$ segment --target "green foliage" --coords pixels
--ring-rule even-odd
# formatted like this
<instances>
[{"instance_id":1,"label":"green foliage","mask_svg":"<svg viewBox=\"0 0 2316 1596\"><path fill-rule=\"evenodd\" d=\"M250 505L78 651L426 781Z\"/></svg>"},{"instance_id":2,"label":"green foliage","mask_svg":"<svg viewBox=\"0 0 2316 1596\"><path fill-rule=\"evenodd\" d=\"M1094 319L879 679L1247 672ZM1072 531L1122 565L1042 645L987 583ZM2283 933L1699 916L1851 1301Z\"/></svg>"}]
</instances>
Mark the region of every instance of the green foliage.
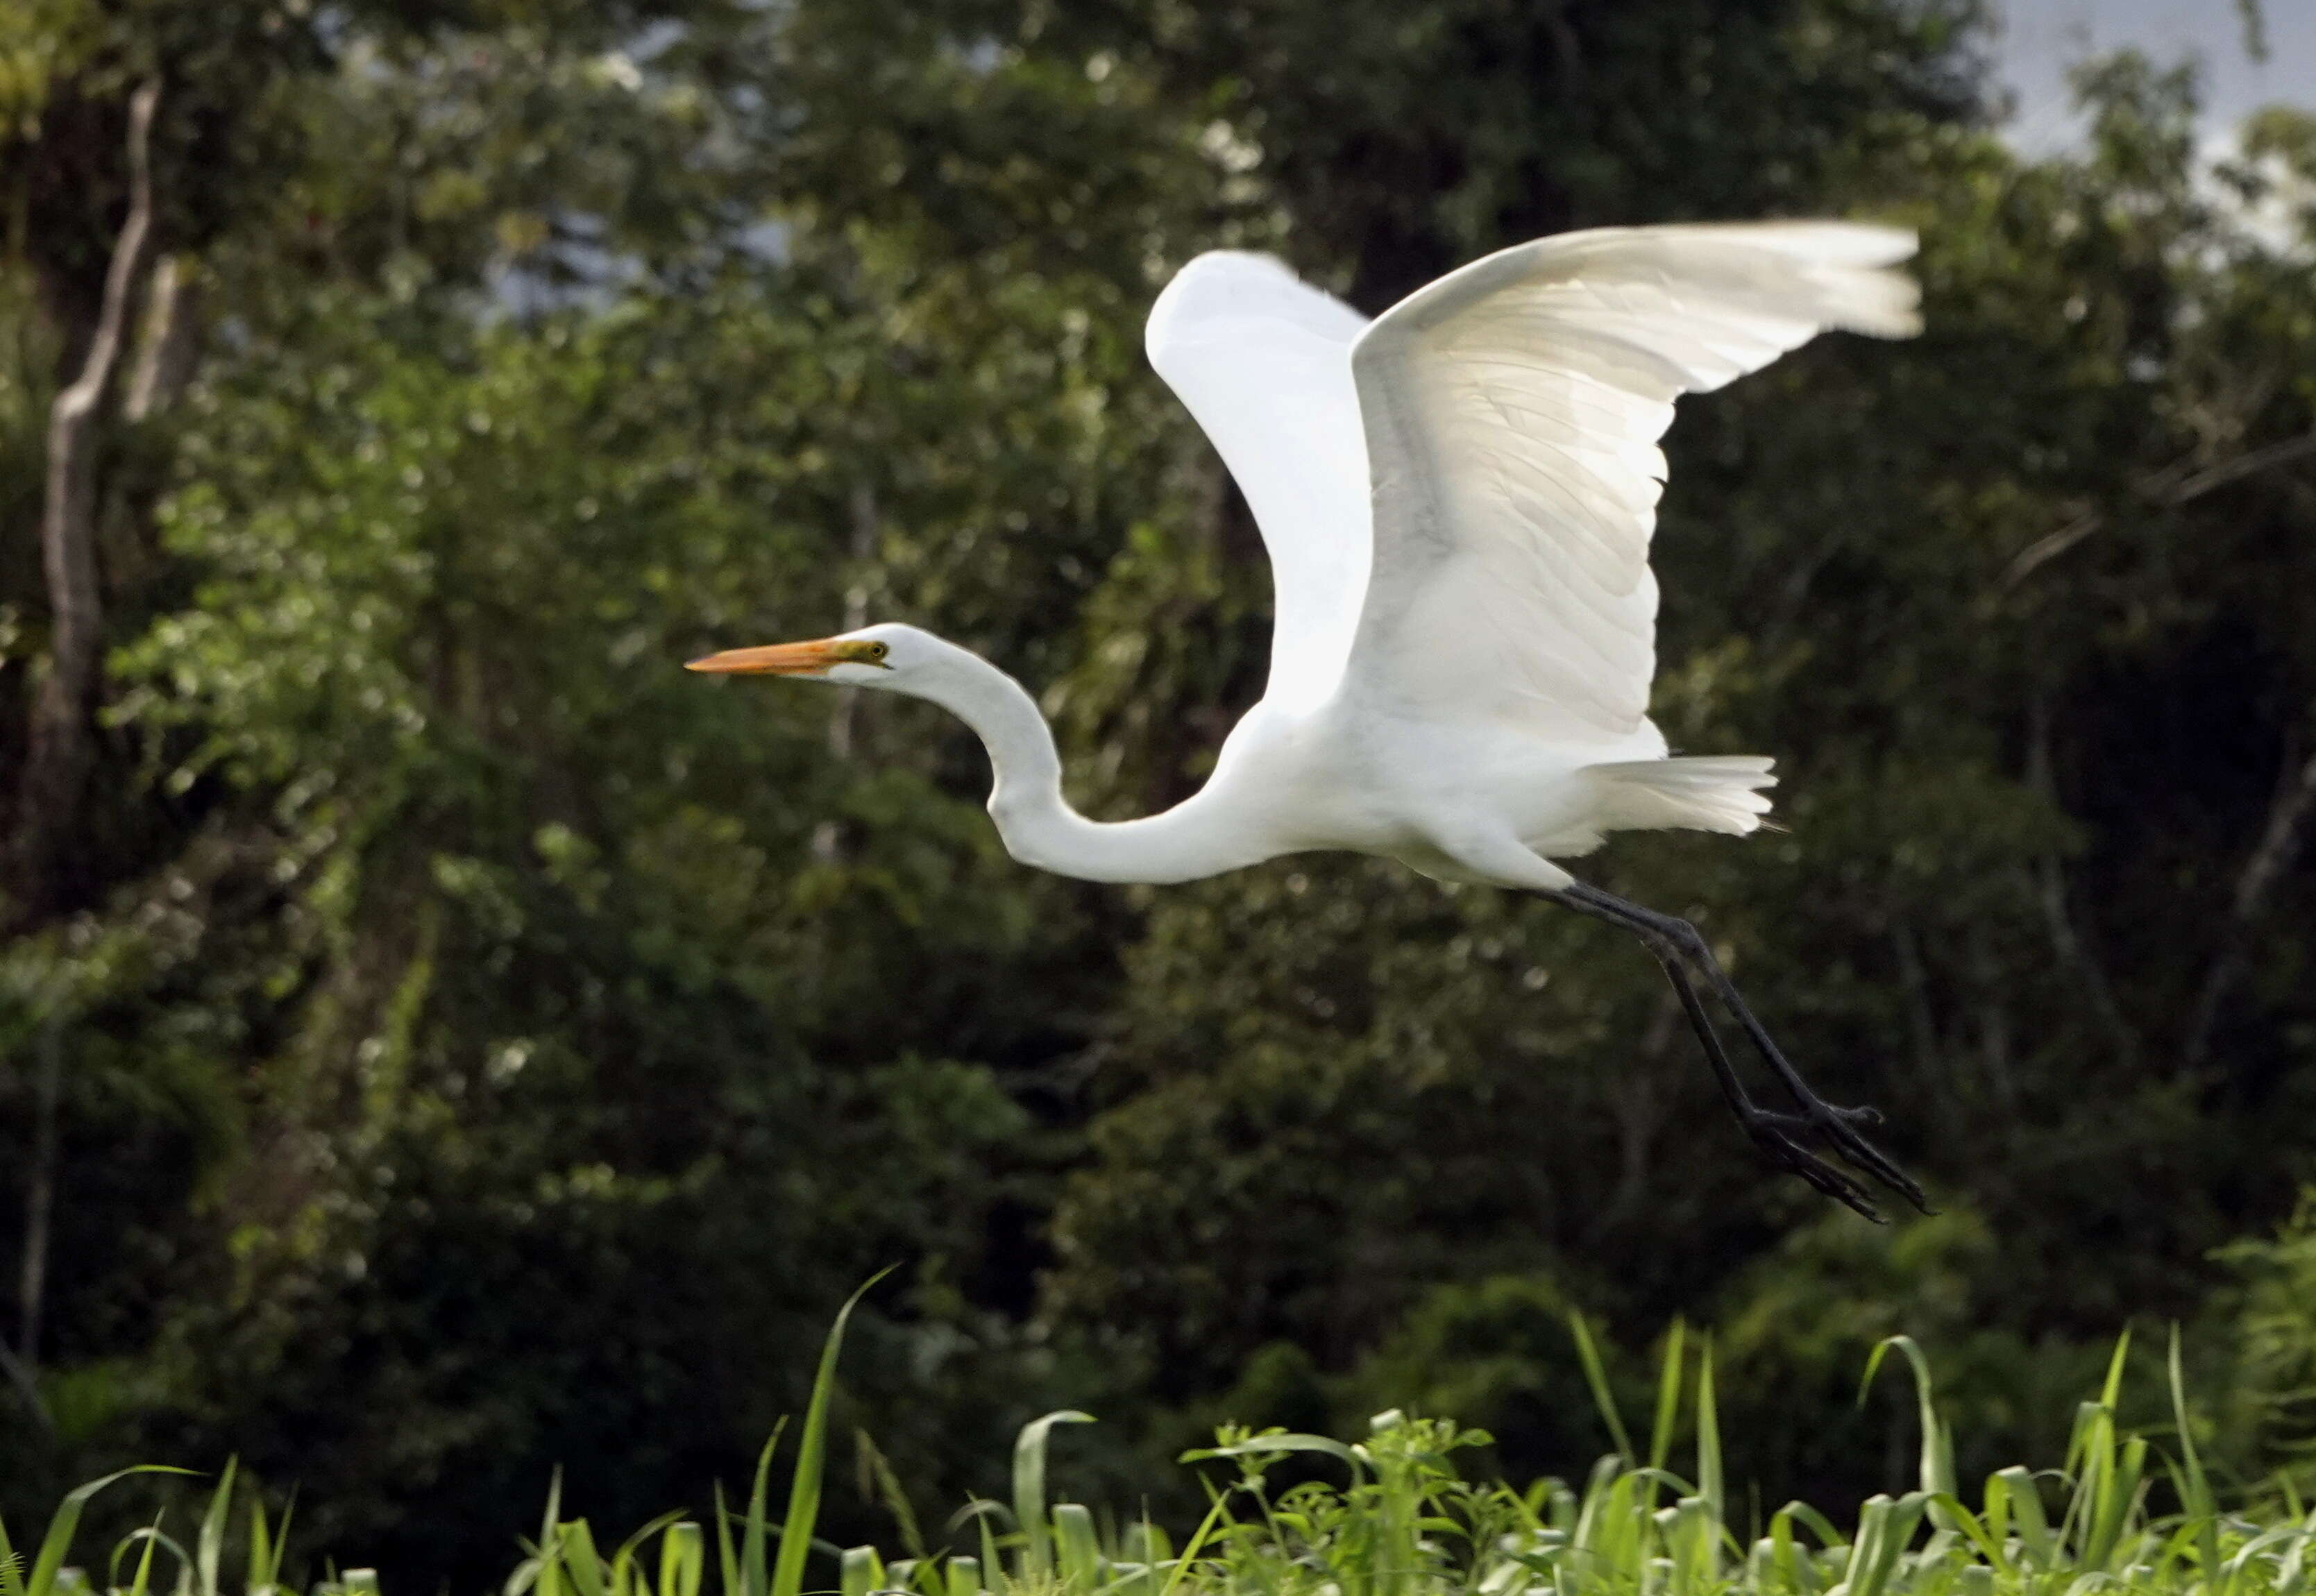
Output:
<instances>
[{"instance_id":1,"label":"green foliage","mask_svg":"<svg viewBox=\"0 0 2316 1596\"><path fill-rule=\"evenodd\" d=\"M1200 1400L1258 1346L1287 1342L1340 1373L1448 1291L1495 1275L1528 1276L1626 1326L1762 1296L1738 1355L1808 1377L1807 1422L1738 1427L1749 1467L1792 1490L1827 1490L1840 1421L1822 1339L1848 1315L1938 1338L2013 1455L2065 1421L2053 1392L2130 1314L2193 1314L2216 1279L2205 1253L2288 1199L2306 1043L2306 944L2290 925L2305 872L2279 878L2242 985L2224 979L2235 892L2307 749L2307 477L2312 314L2303 240L2279 247L2191 181L2192 85L2124 59L2087 78L2097 136L2083 158L2025 166L1989 139L1926 131L1904 189L1880 174L1857 202L1905 207L1924 235L1930 332L1902 349L1827 344L1683 415L1655 557L1667 595L1657 711L1678 747L1781 749L1780 834L1736 851L1686 838L1622 842L1590 869L1634 897L1697 914L1776 1025L1846 1097L1879 1102L1979 1227L1776 1245L1813 1215L1714 1152L1725 1135L1648 959L1623 941L1492 894L1434 894L1358 861L1299 861L1162 896L1130 963L1118 1053L1135 1084L1108 1102L1057 1213L1055 1305L1078 1324L1135 1323Z\"/></svg>"},{"instance_id":2,"label":"green foliage","mask_svg":"<svg viewBox=\"0 0 2316 1596\"><path fill-rule=\"evenodd\" d=\"M2225 1248L2220 1256L2236 1273L2237 1287L2232 1303L2237 1367L2229 1371L2229 1408L2222 1425L2238 1453L2288 1502L2309 1497L2312 1463L2316 1463L2316 1189L2303 1188L2291 1217L2269 1236L2246 1238Z\"/></svg>"},{"instance_id":3,"label":"green foliage","mask_svg":"<svg viewBox=\"0 0 2316 1596\"><path fill-rule=\"evenodd\" d=\"M1468 1476L1456 1456L1492 1444L1486 1432L1391 1410L1374 1416L1363 1442L1228 1423L1180 1461L1226 1467L1200 1474L1209 1506L1180 1544L1146 1516L1120 1523L1045 1493L1046 1449L1056 1413L1025 1425L1014 1449L1017 1500L1004 1534L989 1527L1006 1509L979 1501L958 1517L978 1526L980 1556L949 1552L887 1560L871 1545L840 1550L813 1538L825 1459L816 1444L833 1386L850 1302L824 1347L782 1523L768 1519L766 1482L779 1434L768 1443L744 1512L717 1517L722 1596L795 1596L809 1548L835 1556L843 1596L1086 1596L1265 1592L1265 1596L1490 1596L1516 1592L1878 1596L2108 1590L2207 1596L2292 1596L2306 1587L2316 1523L2294 1511L2269 1523L2221 1509L2191 1439L2176 1333L2167 1374L2177 1459L2117 1422L2128 1336L2116 1343L2095 1397L2080 1403L2061 1468L1993 1470L1970 1501L1955 1472L1954 1444L1926 1355L1905 1336L1877 1343L1865 1369L1868 1385L1887 1351L1902 1352L1914 1381L1920 1452L1914 1485L1901 1494L1875 1493L1836 1518L1797 1500L1748 1525L1733 1518L1722 1478L1714 1358L1708 1343L1689 1382L1679 1326L1669 1337L1649 1457L1604 1455L1580 1487L1546 1476L1524 1490ZM511 1596L699 1596L708 1573L701 1526L673 1511L650 1521L605 1557L585 1519L564 1520L558 1476L539 1539L503 1586ZM193 1557L152 1528L127 1538L141 1553L124 1596L144 1596L156 1545L177 1555L187 1596L218 1596L224 1531L236 1495L230 1465L209 1497ZM56 1511L29 1578L0 1530L0 1596L46 1596L58 1587L82 1506L120 1475L76 1489ZM251 1499L250 1596L281 1590L281 1542L269 1539L263 1504ZM1667 1440L1686 1396L1697 1440L1692 1476L1671 1470ZM369 1569L309 1584L309 1596L376 1589ZM1282 1484L1287 1466L1308 1460L1323 1475ZM1620 1438L1625 1425L1604 1394L1602 1417ZM778 1564L767 1577L763 1549L778 1539ZM2158 1482L2174 1505L2157 1511Z\"/></svg>"},{"instance_id":4,"label":"green foliage","mask_svg":"<svg viewBox=\"0 0 2316 1596\"><path fill-rule=\"evenodd\" d=\"M907 1287L860 1314L856 1381L828 1421L873 1429L922 1509L963 1493L986 1436L1072 1400L1109 1417L1066 1443L1116 1501L1195 1492L1157 1464L1224 1418L1350 1433L1378 1408L1463 1413L1515 1475L1564 1469L1599 1445L1591 1390L1639 1414L1661 1386L1635 1351L1676 1314L1715 1325L1725 1472L1839 1502L1898 1395L1855 1403L1854 1371L1881 1339L1910 1333L1944 1370L1961 1478L2057 1449L2124 1319L2198 1315L2231 1278L2206 1254L2283 1215L2309 1158L2312 879L2287 868L2249 904L2242 883L2310 744L2316 339L2308 118L2264 112L2224 171L2194 167L2193 77L2124 58L2085 75L2095 138L2080 156L2024 163L1985 126L1973 8L1866 0L997 5L988 2L0 4L0 766L14 767L49 621L34 542L46 415L119 220L121 103L157 70L163 240L195 290L190 383L104 440L101 509L112 654L82 912L0 947L0 1262L16 1278L35 1058L67 1061L43 1398L55 1430L0 1463L8 1511L136 1456L229 1457L305 1485L304 1531L431 1585L496 1566L499 1503L557 1461L602 1523L744 1476L772 1414L806 1404L821 1302L897 1258ZM1298 860L1166 893L1082 888L1014 868L987 831L980 751L936 711L684 676L703 649L901 618L981 647L1041 692L1090 812L1139 814L1189 791L1264 673L1260 547L1210 453L1140 360L1140 318L1171 268L1216 243L1277 248L1367 308L1473 254L1563 225L1831 210L1919 226L1931 330L1903 348L1832 341L1682 414L1656 557L1667 596L1656 715L1683 749L1778 753L1781 834L1633 839L1586 869L1706 926L1793 1053L1836 1094L1878 1101L1948 1216L1871 1236L1764 1172L1724 1121L1643 952L1572 917L1355 860ZM2210 1311L2213 1376L2243 1381L2207 1461L2258 1475L2297 1442L2302 1280L2287 1239ZM1008 1545L937 1565L958 1596L1038 1547L1053 1572L1171 1558L1043 1500L1025 1474ZM572 1596L647 1578L673 1596L714 1578L701 1527L619 1560L570 1539ZM1705 1556L1691 1529L1629 1527L1630 1571ZM833 1534L863 1525L886 1489L824 1502ZM1567 1355L1570 1308L1595 1327L1597 1382ZM882 1586L893 1566L852 1558L843 1588Z\"/></svg>"}]
</instances>

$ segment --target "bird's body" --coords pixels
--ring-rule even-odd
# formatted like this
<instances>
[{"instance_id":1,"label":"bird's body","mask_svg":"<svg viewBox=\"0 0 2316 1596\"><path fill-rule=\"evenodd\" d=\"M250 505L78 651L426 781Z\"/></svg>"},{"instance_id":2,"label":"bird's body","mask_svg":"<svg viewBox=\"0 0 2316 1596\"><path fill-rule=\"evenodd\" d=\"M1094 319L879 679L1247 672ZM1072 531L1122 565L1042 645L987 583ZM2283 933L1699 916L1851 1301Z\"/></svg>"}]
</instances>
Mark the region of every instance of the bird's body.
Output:
<instances>
[{"instance_id":1,"label":"bird's body","mask_svg":"<svg viewBox=\"0 0 2316 1596\"><path fill-rule=\"evenodd\" d=\"M1566 886L1569 877L1548 860L1590 851L1609 830L1691 824L1712 829L1749 830L1766 804L1751 792L1767 773L1766 759L1668 760L1661 735L1645 723L1621 745L1578 753L1510 727L1379 719L1351 692L1303 709L1260 702L1233 728L1203 789L1167 811L1135 821L1095 823L1078 816L1061 793L1059 757L1032 697L1010 677L959 649L952 682L931 696L966 721L991 750L996 779L988 805L1010 852L1025 864L1083 879L1160 884L1194 879L1295 852L1341 851L1393 858L1439 878L1532 889ZM950 646L913 629L884 625L854 635L919 654Z\"/></svg>"},{"instance_id":2,"label":"bird's body","mask_svg":"<svg viewBox=\"0 0 2316 1596\"><path fill-rule=\"evenodd\" d=\"M1587 854L1612 830L1669 827L1749 834L1768 810L1768 758L1673 756L1647 714L1658 591L1646 557L1665 464L1657 446L1679 393L1715 388L1833 326L1897 337L1916 330L1914 285L1893 266L1912 252L1911 234L1839 223L1598 229L1500 251L1421 290L1371 323L1268 257L1217 251L1186 265L1155 303L1146 335L1151 361L1199 420L1245 495L1271 556L1277 610L1266 695L1233 729L1202 790L1162 814L1118 824L1088 821L1067 805L1052 736L1029 691L979 656L910 626L876 625L816 642L733 650L694 663L696 670L786 674L901 691L940 703L969 723L989 750L995 779L988 806L1010 851L1025 864L1098 882L1186 881L1296 852L1341 850L1395 859L1429 876L1537 893L1634 930L1665 965L1733 1106L1765 1151L1823 1190L1870 1213L1860 1189L1803 1146L1813 1141L1920 1201L1920 1190L1857 1134L1862 1111L1831 1109L1806 1091L1688 926L1582 886L1554 860ZM1758 1110L1737 1083L1687 976L1703 973L1802 1105L1799 1116Z\"/></svg>"}]
</instances>

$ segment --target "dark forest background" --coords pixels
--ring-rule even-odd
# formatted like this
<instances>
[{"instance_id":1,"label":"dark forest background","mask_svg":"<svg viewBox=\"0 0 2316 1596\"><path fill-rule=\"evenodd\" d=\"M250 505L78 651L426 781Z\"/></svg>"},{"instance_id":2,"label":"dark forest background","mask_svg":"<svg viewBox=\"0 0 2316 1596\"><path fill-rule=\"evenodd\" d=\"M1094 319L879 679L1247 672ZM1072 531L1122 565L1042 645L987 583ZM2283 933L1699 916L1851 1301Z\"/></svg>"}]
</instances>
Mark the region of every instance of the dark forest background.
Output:
<instances>
[{"instance_id":1,"label":"dark forest background","mask_svg":"<svg viewBox=\"0 0 2316 1596\"><path fill-rule=\"evenodd\" d=\"M2300 1467L2316 1369L2316 1223L2293 1219L2316 1158L2316 119L2265 112L2216 165L2196 147L2193 70L2125 56L2086 64L2087 147L2035 163L2006 146L1969 0L0 0L0 1512L120 1461L243 1462L298 1501L299 1543L423 1590L499 1570L558 1463L571 1510L622 1528L738 1476L802 1386L834 1305L882 1264L841 1407L938 1515L998 1476L1013 1425L1057 1404L1100 1414L1056 1449L1073 1493L1132 1504L1219 1418L1325 1429L1405 1404L1490 1426L1504 1468L1578 1470L1605 1446L1566 1338L1570 1307L1601 1325L1623 1381L1675 1315L1715 1328L1733 1470L1768 1501L1905 1474L1902 1392L1854 1400L1872 1341L1903 1329L1932 1350L1972 1468L2049 1454L2118 1330L2182 1324L2208 1450L2252 1484ZM1765 1170L1731 1124L1643 950L1565 913L1348 858L1307 858L1165 891L1084 887L1012 866L984 820L979 747L933 709L686 676L707 649L906 619L983 649L1044 693L1082 806L1123 816L1191 790L1266 667L1267 568L1219 464L1140 357L1142 317L1172 267L1216 244L1274 249L1368 310L1483 250L1572 226L1823 213L1917 226L1929 331L1911 345L1831 339L1682 413L1656 557L1667 596L1656 714L1679 748L1779 756L1779 833L1625 838L1591 865L1603 885L1701 921L1795 1056L1837 1099L1874 1101L1943 1211L1878 1231Z\"/></svg>"}]
</instances>

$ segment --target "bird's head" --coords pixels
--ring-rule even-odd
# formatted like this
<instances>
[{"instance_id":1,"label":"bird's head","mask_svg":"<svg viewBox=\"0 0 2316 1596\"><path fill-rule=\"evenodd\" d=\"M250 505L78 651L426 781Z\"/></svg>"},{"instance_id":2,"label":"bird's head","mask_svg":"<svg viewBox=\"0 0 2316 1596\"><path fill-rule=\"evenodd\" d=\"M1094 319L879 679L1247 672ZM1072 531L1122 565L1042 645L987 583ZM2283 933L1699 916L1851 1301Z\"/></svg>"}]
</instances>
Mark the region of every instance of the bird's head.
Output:
<instances>
[{"instance_id":1,"label":"bird's head","mask_svg":"<svg viewBox=\"0 0 2316 1596\"><path fill-rule=\"evenodd\" d=\"M906 692L921 692L958 651L930 634L907 625L888 623L870 626L826 638L726 650L689 662L686 669L708 673L772 675Z\"/></svg>"}]
</instances>

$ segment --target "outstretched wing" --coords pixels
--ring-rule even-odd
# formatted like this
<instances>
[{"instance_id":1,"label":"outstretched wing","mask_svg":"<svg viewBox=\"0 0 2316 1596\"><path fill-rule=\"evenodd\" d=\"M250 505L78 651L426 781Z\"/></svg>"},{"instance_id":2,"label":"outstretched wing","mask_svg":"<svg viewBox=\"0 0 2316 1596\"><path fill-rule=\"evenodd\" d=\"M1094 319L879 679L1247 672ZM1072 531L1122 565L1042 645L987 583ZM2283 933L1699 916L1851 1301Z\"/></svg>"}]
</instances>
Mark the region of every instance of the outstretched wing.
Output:
<instances>
[{"instance_id":1,"label":"outstretched wing","mask_svg":"<svg viewBox=\"0 0 2316 1596\"><path fill-rule=\"evenodd\" d=\"M1334 689L1349 653L1367 579L1370 551L1367 460L1350 352L1368 323L1349 306L1303 282L1272 256L1215 251L1195 258L1176 275L1153 308L1145 336L1150 361L1198 421L1249 503L1268 549L1273 574L1276 611L1269 699L1292 703L1316 703Z\"/></svg>"},{"instance_id":2,"label":"outstretched wing","mask_svg":"<svg viewBox=\"0 0 2316 1596\"><path fill-rule=\"evenodd\" d=\"M1832 327L1896 337L1919 330L1917 288L1894 264L1913 253L1912 235L1887 227L1828 222L1601 229L1560 236L1488 255L1417 291L1376 319L1352 352L1373 484L1375 557L1345 686L1430 718L1481 718L1580 746L1617 745L1641 727L1653 671L1657 589L1646 558L1666 465L1658 446L1679 394L1716 388Z\"/></svg>"}]
</instances>

